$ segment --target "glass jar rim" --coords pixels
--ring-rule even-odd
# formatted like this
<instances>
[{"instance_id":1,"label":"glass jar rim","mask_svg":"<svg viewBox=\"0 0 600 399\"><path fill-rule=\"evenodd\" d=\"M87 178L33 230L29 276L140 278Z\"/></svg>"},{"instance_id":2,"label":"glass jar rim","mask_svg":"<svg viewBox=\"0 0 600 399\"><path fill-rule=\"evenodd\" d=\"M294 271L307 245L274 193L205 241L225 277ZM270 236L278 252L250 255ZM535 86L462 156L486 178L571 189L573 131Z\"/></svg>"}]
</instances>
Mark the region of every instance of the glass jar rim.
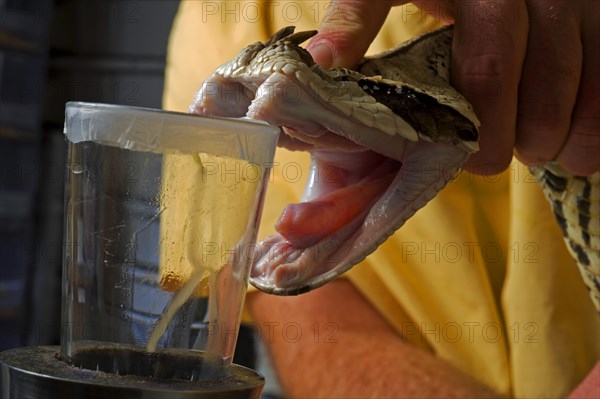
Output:
<instances>
[{"instance_id":1,"label":"glass jar rim","mask_svg":"<svg viewBox=\"0 0 600 399\"><path fill-rule=\"evenodd\" d=\"M106 145L138 151L162 153L168 151L193 152L202 152L246 160L253 163L264 164L272 161L280 129L264 122L245 118L224 118L133 106L79 102L68 102L66 106L64 132L67 139L74 143L85 141L91 141Z\"/></svg>"}]
</instances>

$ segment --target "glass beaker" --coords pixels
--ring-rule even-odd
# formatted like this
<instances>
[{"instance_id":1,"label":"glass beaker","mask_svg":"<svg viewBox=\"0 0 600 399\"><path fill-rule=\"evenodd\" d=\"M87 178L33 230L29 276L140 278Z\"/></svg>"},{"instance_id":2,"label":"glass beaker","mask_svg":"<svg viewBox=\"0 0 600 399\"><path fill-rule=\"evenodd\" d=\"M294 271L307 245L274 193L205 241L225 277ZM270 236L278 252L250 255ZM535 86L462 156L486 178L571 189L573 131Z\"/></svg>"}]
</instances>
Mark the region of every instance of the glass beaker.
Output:
<instances>
[{"instance_id":1,"label":"glass beaker","mask_svg":"<svg viewBox=\"0 0 600 399\"><path fill-rule=\"evenodd\" d=\"M71 102L66 105L65 133L68 141L65 207L65 245L63 271L61 358L79 367L115 373L181 379L212 379L225 377L233 356L263 200L279 130L263 123L246 120L217 118L132 107Z\"/></svg>"}]
</instances>

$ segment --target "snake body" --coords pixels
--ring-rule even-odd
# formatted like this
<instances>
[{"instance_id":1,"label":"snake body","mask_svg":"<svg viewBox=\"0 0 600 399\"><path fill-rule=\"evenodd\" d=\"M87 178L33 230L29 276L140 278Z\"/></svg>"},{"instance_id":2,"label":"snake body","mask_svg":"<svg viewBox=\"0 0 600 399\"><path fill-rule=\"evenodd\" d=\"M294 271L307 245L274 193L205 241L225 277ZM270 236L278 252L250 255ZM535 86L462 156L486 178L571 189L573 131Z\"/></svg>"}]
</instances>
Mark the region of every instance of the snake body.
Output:
<instances>
[{"instance_id":1,"label":"snake body","mask_svg":"<svg viewBox=\"0 0 600 399\"><path fill-rule=\"evenodd\" d=\"M452 27L442 28L414 39L392 50L364 60L354 69L322 69L300 45L317 32L293 32L293 26L281 30L265 43L255 43L242 50L237 57L221 66L204 82L191 107L191 112L228 117L247 117L264 120L283 129L279 144L293 150L311 151L313 166L302 204L285 210L277 233L261 243L250 281L263 291L279 294L296 294L313 289L333 279L363 259L432 198L457 174L470 154L478 150L478 120L470 104L449 84L449 73ZM600 284L599 173L586 177L570 176L553 163L531 169L542 185L595 303L599 309ZM349 201L364 193L371 193L356 201L363 206L329 230L326 222L318 220L319 230L304 226L301 234L294 231L296 220L310 220L310 212L325 215L328 209L323 203L335 208L335 201ZM320 181L315 170L334 170L339 179L331 185Z\"/></svg>"},{"instance_id":2,"label":"snake body","mask_svg":"<svg viewBox=\"0 0 600 399\"><path fill-rule=\"evenodd\" d=\"M562 230L566 245L571 254L574 258L596 308L600 312L600 171L590 176L574 176L565 171L561 166L554 162L550 162L542 167L533 167L529 169L543 187L545 195L552 207L557 222Z\"/></svg>"}]
</instances>

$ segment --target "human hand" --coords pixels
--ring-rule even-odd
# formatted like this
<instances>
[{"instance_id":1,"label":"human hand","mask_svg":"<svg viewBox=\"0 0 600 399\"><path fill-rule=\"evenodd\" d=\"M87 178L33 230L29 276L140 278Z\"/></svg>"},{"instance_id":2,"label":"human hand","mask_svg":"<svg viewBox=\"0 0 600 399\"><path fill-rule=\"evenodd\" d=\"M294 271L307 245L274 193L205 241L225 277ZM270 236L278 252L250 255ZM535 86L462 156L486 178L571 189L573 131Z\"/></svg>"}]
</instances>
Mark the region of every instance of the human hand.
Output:
<instances>
[{"instance_id":1,"label":"human hand","mask_svg":"<svg viewBox=\"0 0 600 399\"><path fill-rule=\"evenodd\" d=\"M596 75L600 69L600 53L597 40L600 35L600 2L583 0L421 0L414 3L434 16L455 24L452 54L452 83L473 105L481 121L480 150L470 158L465 169L478 174L494 174L503 171L510 163L513 153L526 164L539 164L556 159L568 172L585 176L600 170L600 82ZM407 1L332 0L330 10L308 48L317 62L325 66L352 66L360 60L381 27L391 7Z\"/></svg>"}]
</instances>

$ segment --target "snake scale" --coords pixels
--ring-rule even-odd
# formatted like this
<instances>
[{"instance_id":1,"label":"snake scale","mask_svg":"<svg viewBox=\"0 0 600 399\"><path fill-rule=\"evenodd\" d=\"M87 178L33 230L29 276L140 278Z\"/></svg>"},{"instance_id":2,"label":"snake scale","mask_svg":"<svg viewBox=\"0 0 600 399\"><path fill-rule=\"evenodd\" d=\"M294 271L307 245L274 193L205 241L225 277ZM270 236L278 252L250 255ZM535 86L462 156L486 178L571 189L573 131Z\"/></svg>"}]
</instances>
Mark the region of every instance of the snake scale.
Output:
<instances>
[{"instance_id":1,"label":"snake scale","mask_svg":"<svg viewBox=\"0 0 600 399\"><path fill-rule=\"evenodd\" d=\"M294 27L283 28L265 43L257 42L243 49L235 58L221 66L203 84L190 108L191 112L214 116L255 118L283 128L278 145L294 150L310 150L312 162L311 172L301 203L286 207L276 228L277 233L260 243L250 281L262 291L284 295L302 293L327 283L362 260L432 198L458 173L470 154L478 150L478 120L470 104L449 83L449 74L452 28L448 26L418 37L384 53L364 59L354 70L341 68L323 69L313 61L309 53L299 45L314 35L315 31L294 33ZM596 308L600 309L600 172L586 177L569 175L558 164L552 162L530 169L542 186L564 235L567 246L576 261ZM322 175L335 176L327 182Z\"/></svg>"}]
</instances>

